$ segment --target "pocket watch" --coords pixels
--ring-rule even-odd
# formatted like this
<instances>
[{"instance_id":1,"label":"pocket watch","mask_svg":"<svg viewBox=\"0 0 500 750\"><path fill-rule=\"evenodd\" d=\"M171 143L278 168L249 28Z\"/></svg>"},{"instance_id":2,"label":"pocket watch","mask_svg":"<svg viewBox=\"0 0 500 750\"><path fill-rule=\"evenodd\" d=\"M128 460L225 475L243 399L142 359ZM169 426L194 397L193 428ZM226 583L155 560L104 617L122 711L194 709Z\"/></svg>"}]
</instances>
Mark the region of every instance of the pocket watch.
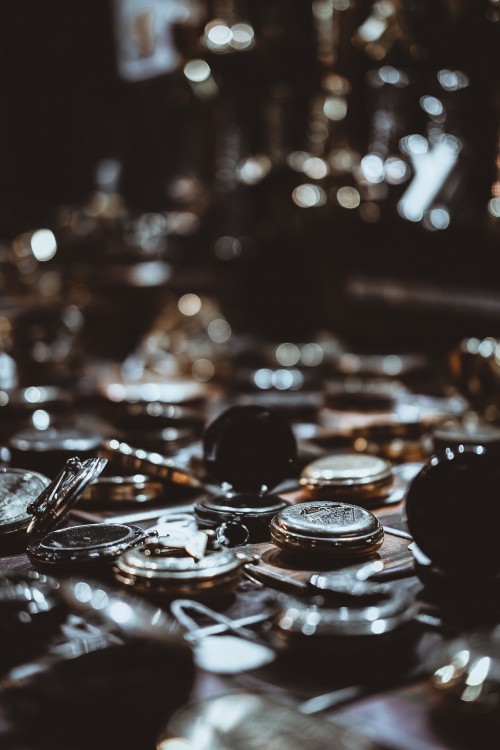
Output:
<instances>
[{"instance_id":1,"label":"pocket watch","mask_svg":"<svg viewBox=\"0 0 500 750\"><path fill-rule=\"evenodd\" d=\"M270 530L272 541L285 553L310 559L325 558L357 558L371 555L379 549L384 539L384 531L378 519L369 511L357 505L325 500L300 503L280 511L271 521Z\"/></svg>"},{"instance_id":2,"label":"pocket watch","mask_svg":"<svg viewBox=\"0 0 500 750\"><path fill-rule=\"evenodd\" d=\"M231 544L257 543L269 540L270 534L269 526L272 519L277 513L289 506L289 502L274 494L240 493L228 493L226 495L212 496L196 501L194 507L194 514L199 528L204 529L220 530Z\"/></svg>"},{"instance_id":3,"label":"pocket watch","mask_svg":"<svg viewBox=\"0 0 500 750\"><path fill-rule=\"evenodd\" d=\"M118 524L89 524L59 528L70 510L89 486L102 471L107 461L101 458L81 459L74 457L67 460L63 468L52 482L45 476L24 470L8 469L0 470L0 483L8 490L3 492L0 507L0 541L27 545L27 553L34 566L41 570L59 565L86 563L96 565L112 562L122 552L145 539L149 534L138 527Z\"/></svg>"},{"instance_id":4,"label":"pocket watch","mask_svg":"<svg viewBox=\"0 0 500 750\"><path fill-rule=\"evenodd\" d=\"M186 549L185 539L177 540L173 538L161 537L157 540L151 541L136 547L123 555L117 560L114 569L115 577L121 584L156 600L169 600L182 597L196 599L218 598L223 597L233 592L239 584L243 561L229 548L216 547L208 550L201 556L189 554Z\"/></svg>"},{"instance_id":5,"label":"pocket watch","mask_svg":"<svg viewBox=\"0 0 500 750\"><path fill-rule=\"evenodd\" d=\"M226 493L201 499L195 502L194 513L201 528L216 529L222 525L225 536L231 544L256 543L269 540L269 522L279 511L289 506L289 502L267 491L290 474L295 464L297 453L296 440L290 426L281 415L266 407L254 405L233 406L221 414L206 430L203 441L205 470L228 488ZM231 529L229 534L228 523Z\"/></svg>"},{"instance_id":6,"label":"pocket watch","mask_svg":"<svg viewBox=\"0 0 500 750\"><path fill-rule=\"evenodd\" d=\"M389 461L374 455L350 452L327 455L317 459L305 467L300 476L299 482L308 497L317 499L323 497L368 505L383 504L390 494L389 489L392 485L394 480L394 474L392 465Z\"/></svg>"}]
</instances>

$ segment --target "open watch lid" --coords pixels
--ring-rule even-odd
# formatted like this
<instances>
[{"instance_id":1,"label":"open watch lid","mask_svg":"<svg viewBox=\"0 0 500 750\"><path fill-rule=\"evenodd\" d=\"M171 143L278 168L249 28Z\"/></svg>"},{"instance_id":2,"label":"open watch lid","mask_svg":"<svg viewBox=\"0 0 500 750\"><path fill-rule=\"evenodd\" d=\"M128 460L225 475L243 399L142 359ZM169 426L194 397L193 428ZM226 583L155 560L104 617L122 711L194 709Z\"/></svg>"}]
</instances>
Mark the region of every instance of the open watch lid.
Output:
<instances>
[{"instance_id":1,"label":"open watch lid","mask_svg":"<svg viewBox=\"0 0 500 750\"><path fill-rule=\"evenodd\" d=\"M34 541L44 536L48 533L58 528L67 514L87 488L100 474L107 463L107 458L91 458L83 460L74 457L67 460L63 468L58 474L27 507L27 512L32 516L26 531L29 539Z\"/></svg>"}]
</instances>

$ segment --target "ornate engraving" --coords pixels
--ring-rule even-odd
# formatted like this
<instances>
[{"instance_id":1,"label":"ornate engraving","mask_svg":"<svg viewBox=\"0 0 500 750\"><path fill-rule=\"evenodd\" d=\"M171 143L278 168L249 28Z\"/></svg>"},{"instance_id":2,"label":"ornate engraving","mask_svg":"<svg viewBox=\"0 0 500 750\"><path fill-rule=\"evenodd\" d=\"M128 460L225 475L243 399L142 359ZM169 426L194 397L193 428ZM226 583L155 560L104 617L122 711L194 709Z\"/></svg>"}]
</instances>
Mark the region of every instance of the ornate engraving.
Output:
<instances>
[{"instance_id":1,"label":"ornate engraving","mask_svg":"<svg viewBox=\"0 0 500 750\"><path fill-rule=\"evenodd\" d=\"M351 525L356 522L355 508L347 506L336 505L332 506L328 505L324 505L311 508L304 508L299 511L301 516L305 517L309 523L320 526L328 525L343 526Z\"/></svg>"}]
</instances>

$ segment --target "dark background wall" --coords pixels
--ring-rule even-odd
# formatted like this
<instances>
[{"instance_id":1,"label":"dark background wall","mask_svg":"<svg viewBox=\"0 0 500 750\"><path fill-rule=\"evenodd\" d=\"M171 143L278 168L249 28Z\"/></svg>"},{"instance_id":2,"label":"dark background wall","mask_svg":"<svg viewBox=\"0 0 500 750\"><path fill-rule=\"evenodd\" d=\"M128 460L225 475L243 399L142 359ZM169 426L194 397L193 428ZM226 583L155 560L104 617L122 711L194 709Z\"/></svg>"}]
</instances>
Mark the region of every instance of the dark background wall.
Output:
<instances>
[{"instance_id":1,"label":"dark background wall","mask_svg":"<svg viewBox=\"0 0 500 750\"><path fill-rule=\"evenodd\" d=\"M325 210L305 219L300 210L283 205L270 183L260 198L251 197L253 209L263 216L259 249L251 263L235 263L229 276L234 291L226 289L226 303L234 308L238 324L279 336L294 333L300 337L317 327L333 327L368 341L390 335L403 346L406 337L422 342L434 335L453 338L462 333L500 333L498 255L500 251L498 230L488 218L486 207L495 173L498 119L498 24L483 25L483 16L492 3L458 3L455 8L462 11L461 23L452 24L445 11L447 3L404 3L415 37L431 51L427 63L415 62L415 72L424 79L437 66L464 67L473 73L472 95L457 125L466 132L469 151L461 182L453 225L445 232L430 232L403 220L393 211L373 225ZM175 121L179 91L167 75L139 83L123 82L116 73L112 7L108 1L65 2L61 0L3 0L0 9L0 86L2 107L0 129L0 239L8 239L25 230L50 222L58 203L79 203L93 188L96 162L103 157L117 157L123 164L122 190L129 205L136 211L168 209L164 183L183 164L175 141L186 128ZM225 194L220 197L200 251L217 277L218 269L212 250L212 239L229 231L224 224L232 198ZM370 111L358 107L360 135L366 130ZM266 84L266 70L254 80L252 85ZM255 212L242 220L255 227ZM276 3L282 18L286 16L284 3ZM463 295L471 292L470 305L463 305ZM241 86L249 86L249 79L242 78ZM286 6L296 13L297 3Z\"/></svg>"}]
</instances>

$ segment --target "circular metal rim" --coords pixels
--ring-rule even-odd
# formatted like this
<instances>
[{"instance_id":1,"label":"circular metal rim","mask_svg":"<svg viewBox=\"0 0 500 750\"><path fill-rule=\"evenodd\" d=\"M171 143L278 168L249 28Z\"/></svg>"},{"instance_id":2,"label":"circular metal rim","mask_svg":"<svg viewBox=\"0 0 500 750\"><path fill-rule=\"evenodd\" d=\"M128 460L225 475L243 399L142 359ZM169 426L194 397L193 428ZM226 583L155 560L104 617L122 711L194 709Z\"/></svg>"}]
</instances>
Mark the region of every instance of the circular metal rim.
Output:
<instances>
[{"instance_id":1,"label":"circular metal rim","mask_svg":"<svg viewBox=\"0 0 500 750\"><path fill-rule=\"evenodd\" d=\"M45 565L86 564L114 563L119 556L142 543L147 538L148 534L145 530L137 526L122 524L103 524L107 526L119 527L128 530L127 535L120 541L113 542L107 545L103 543L82 548L69 548L50 549L43 546L46 537L28 546L27 553L31 560ZM57 534L60 530L55 530L49 534ZM77 529L85 525L71 527ZM101 524L90 524L95 527Z\"/></svg>"},{"instance_id":2,"label":"circular metal rim","mask_svg":"<svg viewBox=\"0 0 500 750\"><path fill-rule=\"evenodd\" d=\"M140 566L130 559L130 555L124 555L117 561L116 569L124 575L145 581L163 583L182 581L209 582L240 569L242 563L230 549L224 549L205 556L202 561L212 560L212 565L208 567L193 567L200 564L187 555L180 557L144 557L144 563L149 563L149 565ZM182 568L169 567L167 562L180 559L190 562L192 567ZM162 567L154 566L153 561L163 563ZM213 558L222 556L222 561ZM134 550L137 553L141 550Z\"/></svg>"},{"instance_id":3,"label":"circular metal rim","mask_svg":"<svg viewBox=\"0 0 500 750\"><path fill-rule=\"evenodd\" d=\"M394 473L392 464L388 460L368 454L352 453L346 454L338 454L338 458L357 458L369 456L378 462L385 464L384 468L377 472L364 477L336 477L326 478L322 476L311 476L307 473L314 465L324 461L326 457L317 459L304 468L299 479L299 484L308 489L327 488L333 491L348 491L349 494L358 492L369 493L390 484L393 480ZM336 455L327 458L336 458Z\"/></svg>"},{"instance_id":4,"label":"circular metal rim","mask_svg":"<svg viewBox=\"0 0 500 750\"><path fill-rule=\"evenodd\" d=\"M32 515L27 512L25 516L20 515L6 523L0 523L0 537L11 537L27 530L32 520ZM42 483L46 486L40 491L42 492L50 485L52 480L39 472L26 469L20 469L8 467L0 467L0 474L13 473L34 476L42 480ZM31 500L28 505L32 502Z\"/></svg>"}]
</instances>

